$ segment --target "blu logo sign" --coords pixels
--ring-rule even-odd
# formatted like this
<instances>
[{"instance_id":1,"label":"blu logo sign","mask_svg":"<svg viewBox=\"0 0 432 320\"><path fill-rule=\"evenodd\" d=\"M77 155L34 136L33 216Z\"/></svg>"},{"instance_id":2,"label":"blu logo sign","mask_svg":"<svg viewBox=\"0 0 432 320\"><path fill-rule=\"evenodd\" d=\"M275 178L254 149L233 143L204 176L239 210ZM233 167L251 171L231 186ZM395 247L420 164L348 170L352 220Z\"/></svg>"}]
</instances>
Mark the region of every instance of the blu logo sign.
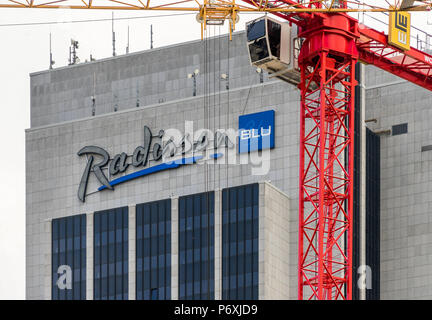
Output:
<instances>
[{"instance_id":1,"label":"blu logo sign","mask_svg":"<svg viewBox=\"0 0 432 320\"><path fill-rule=\"evenodd\" d=\"M274 124L275 110L270 110L268 111L261 112L245 115L241 115L239 118L239 153L243 153L266 149L274 148L275 142L275 131Z\"/></svg>"}]
</instances>

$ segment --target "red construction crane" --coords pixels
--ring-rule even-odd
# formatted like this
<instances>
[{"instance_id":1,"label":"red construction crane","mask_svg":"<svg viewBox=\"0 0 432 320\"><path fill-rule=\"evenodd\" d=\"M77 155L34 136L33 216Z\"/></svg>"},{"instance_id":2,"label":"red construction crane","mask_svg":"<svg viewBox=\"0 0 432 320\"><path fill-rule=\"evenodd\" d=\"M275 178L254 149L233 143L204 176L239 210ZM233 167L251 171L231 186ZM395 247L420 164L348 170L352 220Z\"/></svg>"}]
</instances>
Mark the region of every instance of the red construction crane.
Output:
<instances>
[{"instance_id":1,"label":"red construction crane","mask_svg":"<svg viewBox=\"0 0 432 320\"><path fill-rule=\"evenodd\" d=\"M209 24L219 23L228 20L232 32L240 12L267 12L298 26L298 36L302 41L298 60L300 71L299 87L301 91L299 212L298 299L352 299L353 203L354 139L354 96L357 83L355 79L355 68L358 61L375 66L432 91L432 56L409 46L409 18L406 11L425 11L431 9L431 1L396 0L393 7L387 8L375 4L358 7L356 1L329 0L299 1L287 0L244 0L239 2L234 0L188 0L179 2L148 0L124 0L88 1L61 0L48 2L32 0L0 0L0 7L29 8L61 8L82 9L196 11L203 30ZM388 36L361 24L347 13L366 12L390 12L390 18L394 19L396 36Z\"/></svg>"},{"instance_id":2,"label":"red construction crane","mask_svg":"<svg viewBox=\"0 0 432 320\"><path fill-rule=\"evenodd\" d=\"M279 17L290 21L299 27L298 36L303 39L298 60L301 73L299 88L301 92L299 212L298 299L352 299L353 213L354 146L354 99L356 83L355 76L355 68L357 61L373 65L432 91L432 60L430 55L410 47L406 47L407 37L409 40L409 16L402 13L403 36L395 41L398 46L390 45L386 35L358 23L356 19L348 15L348 1L338 1L338 9L331 13L325 12L323 1L309 3L307 8L316 10L312 12L288 13L274 13ZM299 1L279 0L271 2L273 7L279 7L287 4L306 9ZM405 1L401 4L403 9L408 5L413 5L413 1ZM397 19L400 12L392 12L389 17ZM254 0L244 0L253 5Z\"/></svg>"}]
</instances>

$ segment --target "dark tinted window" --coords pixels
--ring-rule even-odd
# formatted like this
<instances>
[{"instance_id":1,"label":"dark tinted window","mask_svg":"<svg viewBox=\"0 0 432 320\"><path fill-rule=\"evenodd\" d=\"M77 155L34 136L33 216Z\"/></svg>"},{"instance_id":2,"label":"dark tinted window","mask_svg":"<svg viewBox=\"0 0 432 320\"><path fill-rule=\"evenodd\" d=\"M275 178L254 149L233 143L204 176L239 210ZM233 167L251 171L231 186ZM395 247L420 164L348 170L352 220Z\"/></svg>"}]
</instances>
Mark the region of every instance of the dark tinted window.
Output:
<instances>
[{"instance_id":1,"label":"dark tinted window","mask_svg":"<svg viewBox=\"0 0 432 320\"><path fill-rule=\"evenodd\" d=\"M249 43L249 47L251 62L253 63L264 59L269 57L269 54L267 46L267 42L265 38L258 40L250 44Z\"/></svg>"},{"instance_id":2,"label":"dark tinted window","mask_svg":"<svg viewBox=\"0 0 432 320\"><path fill-rule=\"evenodd\" d=\"M52 224L52 300L77 300L86 299L86 214L73 216L57 219L53 219ZM64 276L70 269L71 275L71 286L64 285L68 282ZM58 283L57 283L60 277L62 277Z\"/></svg>"},{"instance_id":3,"label":"dark tinted window","mask_svg":"<svg viewBox=\"0 0 432 320\"><path fill-rule=\"evenodd\" d=\"M248 41L252 41L260 38L265 36L266 31L265 28L265 19L264 19L257 21L248 25L247 30L247 37Z\"/></svg>"},{"instance_id":4,"label":"dark tinted window","mask_svg":"<svg viewBox=\"0 0 432 320\"><path fill-rule=\"evenodd\" d=\"M94 300L128 300L128 207L99 211L94 214Z\"/></svg>"},{"instance_id":5,"label":"dark tinted window","mask_svg":"<svg viewBox=\"0 0 432 320\"><path fill-rule=\"evenodd\" d=\"M408 131L408 123L403 123L405 124L401 124L392 126L392 133L393 137L395 135L406 134Z\"/></svg>"},{"instance_id":6,"label":"dark tinted window","mask_svg":"<svg viewBox=\"0 0 432 320\"><path fill-rule=\"evenodd\" d=\"M136 210L136 296L137 300L167 300L171 299L171 200L162 200L149 203L141 204L137 205Z\"/></svg>"},{"instance_id":7,"label":"dark tinted window","mask_svg":"<svg viewBox=\"0 0 432 320\"><path fill-rule=\"evenodd\" d=\"M179 199L179 300L197 300L202 299L207 300L214 299L214 192L208 192L199 194L181 197Z\"/></svg>"},{"instance_id":8,"label":"dark tinted window","mask_svg":"<svg viewBox=\"0 0 432 320\"><path fill-rule=\"evenodd\" d=\"M270 47L271 54L276 57L280 58L280 51L281 31L281 25L278 23L268 20L268 35Z\"/></svg>"},{"instance_id":9,"label":"dark tinted window","mask_svg":"<svg viewBox=\"0 0 432 320\"><path fill-rule=\"evenodd\" d=\"M367 288L366 293L366 300L380 300L380 136L375 134L370 130L366 128L366 215L366 265L370 267L371 275L371 287Z\"/></svg>"},{"instance_id":10,"label":"dark tinted window","mask_svg":"<svg viewBox=\"0 0 432 320\"><path fill-rule=\"evenodd\" d=\"M258 233L259 227L258 215L259 184L255 184L244 186L236 187L223 190L222 199L223 204L222 207L222 299L227 299L232 300L239 299L243 300L258 299L258 245L259 237Z\"/></svg>"}]
</instances>

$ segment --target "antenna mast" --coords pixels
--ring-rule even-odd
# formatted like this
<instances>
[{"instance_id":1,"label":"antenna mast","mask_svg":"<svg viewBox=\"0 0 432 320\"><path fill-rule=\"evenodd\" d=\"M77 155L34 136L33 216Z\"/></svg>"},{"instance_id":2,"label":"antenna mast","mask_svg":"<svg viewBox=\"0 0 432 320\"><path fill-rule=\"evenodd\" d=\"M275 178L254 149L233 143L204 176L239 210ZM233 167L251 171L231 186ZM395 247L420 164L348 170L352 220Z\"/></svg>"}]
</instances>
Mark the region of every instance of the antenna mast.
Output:
<instances>
[{"instance_id":1,"label":"antenna mast","mask_svg":"<svg viewBox=\"0 0 432 320\"><path fill-rule=\"evenodd\" d=\"M112 12L112 42L113 52L113 56L116 56L115 45L115 39L114 22L114 12Z\"/></svg>"},{"instance_id":2,"label":"antenna mast","mask_svg":"<svg viewBox=\"0 0 432 320\"><path fill-rule=\"evenodd\" d=\"M80 62L80 60L77 55L75 51L79 48L79 44L77 40L71 39L71 46L69 50L69 65L73 65Z\"/></svg>"},{"instance_id":3,"label":"antenna mast","mask_svg":"<svg viewBox=\"0 0 432 320\"><path fill-rule=\"evenodd\" d=\"M52 49L51 36L51 32L49 35L49 40L50 60L49 68L50 70L53 69L53 64L54 66L55 62L52 57Z\"/></svg>"},{"instance_id":4,"label":"antenna mast","mask_svg":"<svg viewBox=\"0 0 432 320\"><path fill-rule=\"evenodd\" d=\"M129 24L128 26L127 37L127 41L126 54L130 53L129 52Z\"/></svg>"},{"instance_id":5,"label":"antenna mast","mask_svg":"<svg viewBox=\"0 0 432 320\"><path fill-rule=\"evenodd\" d=\"M153 35L152 24L150 27L150 49L153 49Z\"/></svg>"}]
</instances>

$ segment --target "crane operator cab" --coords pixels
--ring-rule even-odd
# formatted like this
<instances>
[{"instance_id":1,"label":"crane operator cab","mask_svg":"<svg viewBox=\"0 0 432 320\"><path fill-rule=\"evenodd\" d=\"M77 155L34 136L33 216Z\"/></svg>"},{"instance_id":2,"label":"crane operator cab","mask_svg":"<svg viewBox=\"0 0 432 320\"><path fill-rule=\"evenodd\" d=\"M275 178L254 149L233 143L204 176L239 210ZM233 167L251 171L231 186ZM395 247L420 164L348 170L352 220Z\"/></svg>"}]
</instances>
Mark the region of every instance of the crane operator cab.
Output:
<instances>
[{"instance_id":1,"label":"crane operator cab","mask_svg":"<svg viewBox=\"0 0 432 320\"><path fill-rule=\"evenodd\" d=\"M288 22L284 23L265 16L246 23L247 45L251 64L266 71L271 75L268 77L275 77L298 86L300 82L300 71L298 67L299 40L297 37L297 26L291 26Z\"/></svg>"}]
</instances>

